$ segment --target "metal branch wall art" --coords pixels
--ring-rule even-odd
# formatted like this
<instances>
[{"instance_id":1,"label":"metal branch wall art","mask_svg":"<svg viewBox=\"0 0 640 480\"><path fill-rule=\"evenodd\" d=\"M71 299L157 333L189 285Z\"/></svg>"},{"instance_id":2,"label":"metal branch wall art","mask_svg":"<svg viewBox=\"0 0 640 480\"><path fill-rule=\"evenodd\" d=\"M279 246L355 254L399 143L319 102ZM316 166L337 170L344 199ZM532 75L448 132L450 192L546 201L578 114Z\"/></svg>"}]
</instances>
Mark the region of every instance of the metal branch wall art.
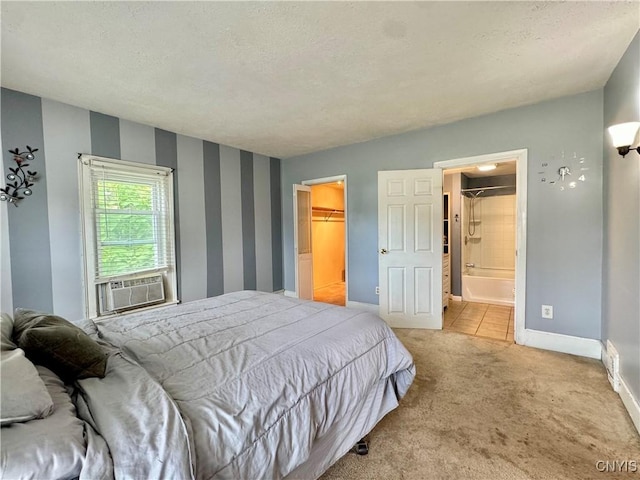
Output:
<instances>
[{"instance_id":1,"label":"metal branch wall art","mask_svg":"<svg viewBox=\"0 0 640 480\"><path fill-rule=\"evenodd\" d=\"M17 148L8 152L13 155L13 160L16 164L16 167L9 167L9 173L6 177L8 181L4 188L0 188L0 201L6 201L17 207L19 201L34 193L31 189L37 176L37 171L25 170L30 166L28 162L35 159L34 153L39 149L34 149L27 145L26 151L22 152Z\"/></svg>"}]
</instances>

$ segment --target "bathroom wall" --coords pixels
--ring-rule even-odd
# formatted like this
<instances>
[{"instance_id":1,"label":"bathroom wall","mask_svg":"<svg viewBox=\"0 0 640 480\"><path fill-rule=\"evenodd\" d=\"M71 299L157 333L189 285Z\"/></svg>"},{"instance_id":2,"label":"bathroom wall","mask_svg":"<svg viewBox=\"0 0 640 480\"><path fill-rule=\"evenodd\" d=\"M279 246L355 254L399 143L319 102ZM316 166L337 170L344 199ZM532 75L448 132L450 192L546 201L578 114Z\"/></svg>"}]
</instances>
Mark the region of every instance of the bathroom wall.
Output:
<instances>
[{"instance_id":1,"label":"bathroom wall","mask_svg":"<svg viewBox=\"0 0 640 480\"><path fill-rule=\"evenodd\" d=\"M514 174L489 176L485 177L476 177L470 178L463 175L464 188L476 188L500 186L505 187L500 189L487 189L480 195L484 198L497 195L515 194L516 190L515 186L516 184L516 175Z\"/></svg>"},{"instance_id":2,"label":"bathroom wall","mask_svg":"<svg viewBox=\"0 0 640 480\"><path fill-rule=\"evenodd\" d=\"M329 219L325 213L314 213L312 221L313 273L314 289L320 288L337 283L343 280L342 274L345 268L345 227L344 216L333 214ZM335 186L325 185L313 185L312 190L312 207L319 207L344 210L344 190Z\"/></svg>"}]
</instances>

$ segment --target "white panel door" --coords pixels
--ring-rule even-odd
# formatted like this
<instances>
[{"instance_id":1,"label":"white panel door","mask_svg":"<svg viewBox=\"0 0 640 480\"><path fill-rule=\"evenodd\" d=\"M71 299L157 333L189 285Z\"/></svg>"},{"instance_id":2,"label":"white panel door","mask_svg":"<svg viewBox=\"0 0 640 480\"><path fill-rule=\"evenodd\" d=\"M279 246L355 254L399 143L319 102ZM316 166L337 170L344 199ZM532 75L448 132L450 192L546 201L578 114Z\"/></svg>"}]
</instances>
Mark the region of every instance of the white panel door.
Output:
<instances>
[{"instance_id":1,"label":"white panel door","mask_svg":"<svg viewBox=\"0 0 640 480\"><path fill-rule=\"evenodd\" d=\"M313 300L313 271L312 236L311 187L302 185L293 185L294 227L294 248L296 283L296 291L297 297L302 299Z\"/></svg>"},{"instance_id":2,"label":"white panel door","mask_svg":"<svg viewBox=\"0 0 640 480\"><path fill-rule=\"evenodd\" d=\"M443 236L442 213L442 169L425 169L420 170L378 171L378 237L379 259L380 315L391 327L442 329L442 260Z\"/></svg>"}]
</instances>

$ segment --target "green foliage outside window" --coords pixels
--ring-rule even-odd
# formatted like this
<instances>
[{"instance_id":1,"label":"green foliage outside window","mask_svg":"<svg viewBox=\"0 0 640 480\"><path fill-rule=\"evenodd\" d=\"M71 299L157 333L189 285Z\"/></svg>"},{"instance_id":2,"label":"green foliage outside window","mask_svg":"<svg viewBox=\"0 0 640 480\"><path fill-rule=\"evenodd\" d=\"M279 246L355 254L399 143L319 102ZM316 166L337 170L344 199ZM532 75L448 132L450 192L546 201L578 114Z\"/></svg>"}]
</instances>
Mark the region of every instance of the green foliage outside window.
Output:
<instances>
[{"instance_id":1,"label":"green foliage outside window","mask_svg":"<svg viewBox=\"0 0 640 480\"><path fill-rule=\"evenodd\" d=\"M101 181L96 185L95 196L97 237L99 242L99 269L103 275L109 276L129 273L154 268L156 264L157 250L156 227L156 213L154 209L154 190L152 185L142 183L107 181Z\"/></svg>"}]
</instances>

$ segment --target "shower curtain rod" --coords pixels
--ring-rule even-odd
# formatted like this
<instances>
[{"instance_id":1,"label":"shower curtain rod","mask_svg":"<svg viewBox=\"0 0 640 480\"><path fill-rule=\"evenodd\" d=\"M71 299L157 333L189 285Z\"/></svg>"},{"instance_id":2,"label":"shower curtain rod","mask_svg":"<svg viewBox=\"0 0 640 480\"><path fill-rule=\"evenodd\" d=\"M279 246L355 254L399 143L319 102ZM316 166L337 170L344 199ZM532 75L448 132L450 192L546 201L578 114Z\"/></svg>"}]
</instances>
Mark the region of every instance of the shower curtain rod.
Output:
<instances>
[{"instance_id":1,"label":"shower curtain rod","mask_svg":"<svg viewBox=\"0 0 640 480\"><path fill-rule=\"evenodd\" d=\"M503 189L504 188L515 188L515 185L508 185L504 186L497 186L481 187L475 188L461 189L461 192L471 192L483 190Z\"/></svg>"}]
</instances>

